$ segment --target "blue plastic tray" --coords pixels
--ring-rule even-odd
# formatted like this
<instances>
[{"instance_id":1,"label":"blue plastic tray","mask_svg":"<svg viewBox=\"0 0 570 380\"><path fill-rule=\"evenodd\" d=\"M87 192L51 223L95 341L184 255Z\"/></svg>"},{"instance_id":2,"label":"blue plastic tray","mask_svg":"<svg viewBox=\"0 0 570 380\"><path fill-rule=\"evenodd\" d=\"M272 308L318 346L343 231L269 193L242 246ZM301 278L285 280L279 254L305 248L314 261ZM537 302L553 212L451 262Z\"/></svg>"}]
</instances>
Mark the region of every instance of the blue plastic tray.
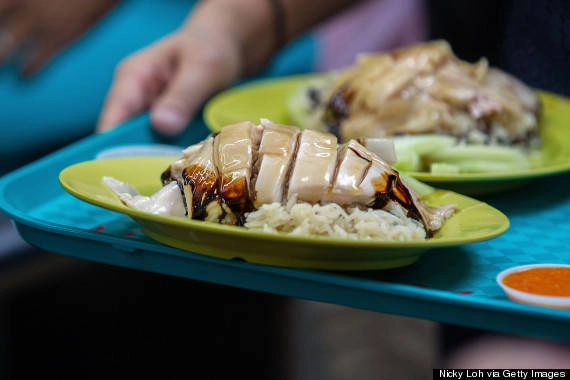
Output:
<instances>
[{"instance_id":1,"label":"blue plastic tray","mask_svg":"<svg viewBox=\"0 0 570 380\"><path fill-rule=\"evenodd\" d=\"M164 143L151 134L147 116L142 116L109 133L92 136L0 178L0 210L13 219L20 234L28 242L50 252L103 263L300 298L321 301L377 311L502 332L570 341L570 312L519 304L509 301L495 282L496 273L513 265L541 262L570 263L570 175L566 174L540 179L517 191L480 198L507 214L511 221L511 227L504 235L489 241L456 247L430 250L416 263L408 267L379 271L355 272L332 272L281 268L213 258L164 246L146 237L132 220L126 216L99 208L78 200L64 191L58 181L58 173L69 165L91 159L110 148L139 144ZM183 146L204 138L209 132L202 122L196 122L180 140L167 142Z\"/></svg>"}]
</instances>

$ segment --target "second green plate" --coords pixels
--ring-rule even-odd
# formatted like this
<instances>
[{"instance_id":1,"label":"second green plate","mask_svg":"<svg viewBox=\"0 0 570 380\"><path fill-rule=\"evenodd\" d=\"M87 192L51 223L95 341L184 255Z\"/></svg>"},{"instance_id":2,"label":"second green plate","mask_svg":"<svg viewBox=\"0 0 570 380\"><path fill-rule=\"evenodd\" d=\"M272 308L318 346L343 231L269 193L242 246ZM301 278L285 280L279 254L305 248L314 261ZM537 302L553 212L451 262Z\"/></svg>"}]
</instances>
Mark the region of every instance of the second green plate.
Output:
<instances>
[{"instance_id":1,"label":"second green plate","mask_svg":"<svg viewBox=\"0 0 570 380\"><path fill-rule=\"evenodd\" d=\"M543 114L540 127L542 140L541 165L530 169L522 169L518 171L490 173L437 175L425 172L412 172L408 173L419 180L440 188L444 188L465 194L474 195L503 191L518 187L538 177L565 172L570 170L570 132L570 99L540 90L538 92L543 108ZM301 75L253 82L232 88L214 97L205 107L204 116L206 123L211 130L216 131L225 125L240 121L249 120L256 122L263 118L286 124L292 124L287 107L288 99L301 85L314 77L314 75Z\"/></svg>"}]
</instances>

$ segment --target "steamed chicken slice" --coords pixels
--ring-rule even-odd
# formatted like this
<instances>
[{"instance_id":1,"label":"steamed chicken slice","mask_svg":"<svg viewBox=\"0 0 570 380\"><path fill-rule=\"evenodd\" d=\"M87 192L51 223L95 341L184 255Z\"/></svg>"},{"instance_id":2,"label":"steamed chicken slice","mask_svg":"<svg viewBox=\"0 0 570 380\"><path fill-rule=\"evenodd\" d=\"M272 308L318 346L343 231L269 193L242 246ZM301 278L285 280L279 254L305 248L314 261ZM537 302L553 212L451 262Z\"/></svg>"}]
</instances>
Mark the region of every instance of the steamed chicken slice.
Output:
<instances>
[{"instance_id":1,"label":"steamed chicken slice","mask_svg":"<svg viewBox=\"0 0 570 380\"><path fill-rule=\"evenodd\" d=\"M249 121L228 125L216 135L214 142L214 161L218 171L219 181L219 194L228 204L231 208L235 206L244 208L251 198L250 181L252 174L254 141L251 141L257 127Z\"/></svg>"},{"instance_id":2,"label":"steamed chicken slice","mask_svg":"<svg viewBox=\"0 0 570 380\"><path fill-rule=\"evenodd\" d=\"M354 155L348 155L349 159L359 159L370 163L362 175L359 187L362 204L375 209L384 209L388 211L401 207L409 217L421 221L425 226L428 235L441 228L443 222L455 212L455 205L436 207L429 207L422 202L412 188L406 185L401 179L398 172L383 160L360 144L352 140L347 145Z\"/></svg>"},{"instance_id":3,"label":"steamed chicken slice","mask_svg":"<svg viewBox=\"0 0 570 380\"><path fill-rule=\"evenodd\" d=\"M172 178L182 186L187 212L187 216L191 219L204 218L203 211L205 206L217 191L217 172L213 158L214 154L214 139L211 135L204 142L198 151L193 155L192 160L182 171L181 177ZM172 173L172 166L166 171ZM165 176L163 173L163 181Z\"/></svg>"},{"instance_id":4,"label":"steamed chicken slice","mask_svg":"<svg viewBox=\"0 0 570 380\"><path fill-rule=\"evenodd\" d=\"M454 205L433 208L427 207L412 190L401 179L398 173L382 157L393 157L393 148L387 149L386 140L363 139L380 153L376 155L355 139L339 146L335 135L311 130L306 130L262 120L261 126L248 122L232 124L211 135L201 143L188 148L182 158L172 163L162 175L163 188L150 197L143 197L126 184L114 183L108 184L129 207L167 215L187 216L188 218L235 225L244 225L248 213L270 203L285 203L293 199L313 204L335 203L343 207L354 206L398 212L423 223L428 236L441 227L443 221L454 212Z\"/></svg>"},{"instance_id":5,"label":"steamed chicken slice","mask_svg":"<svg viewBox=\"0 0 570 380\"><path fill-rule=\"evenodd\" d=\"M363 198L361 204L377 209L391 209L400 206L404 208L407 212L408 216L421 221L424 219L416 206L415 200L410 193L410 189L400 180L399 173L386 163L361 145L352 140L347 144L350 150L355 153L349 157L368 163L367 167L361 174L359 188Z\"/></svg>"},{"instance_id":6,"label":"steamed chicken slice","mask_svg":"<svg viewBox=\"0 0 570 380\"><path fill-rule=\"evenodd\" d=\"M204 144L204 141L189 146L182 151L183 154L182 157L170 164L168 169L165 173L162 179L163 182L167 182L174 178L180 178L182 174L182 170L186 167L192 163L193 158L200 150Z\"/></svg>"},{"instance_id":7,"label":"steamed chicken slice","mask_svg":"<svg viewBox=\"0 0 570 380\"><path fill-rule=\"evenodd\" d=\"M300 139L298 147L297 154L289 181L289 186L287 194L287 199L297 196L297 200L312 203L319 203L328 191L332 180L336 164L337 156L337 139L333 134L320 132L312 130L303 130Z\"/></svg>"},{"instance_id":8,"label":"steamed chicken slice","mask_svg":"<svg viewBox=\"0 0 570 380\"><path fill-rule=\"evenodd\" d=\"M391 166L397 162L397 157L395 145L393 140L389 138L360 138L356 140L364 147L368 150L375 154L381 159Z\"/></svg>"},{"instance_id":9,"label":"steamed chicken slice","mask_svg":"<svg viewBox=\"0 0 570 380\"><path fill-rule=\"evenodd\" d=\"M299 128L273 123L267 120L262 120L263 134L259 147L257 161L254 169L257 173L254 184L255 192L253 204L257 208L262 205L276 202L281 203L283 200L284 191L290 168L292 164L294 155L296 151L297 141L300 134Z\"/></svg>"},{"instance_id":10,"label":"steamed chicken slice","mask_svg":"<svg viewBox=\"0 0 570 380\"><path fill-rule=\"evenodd\" d=\"M353 205L357 204L366 205L372 203L374 197L374 193L372 189L366 189L361 186L364 177L372 165L372 161L358 154L358 150L356 147L357 142L352 140L346 144L343 144L339 149L339 155L338 166L334 180L330 190L323 201L330 203L336 203L343 206Z\"/></svg>"}]
</instances>

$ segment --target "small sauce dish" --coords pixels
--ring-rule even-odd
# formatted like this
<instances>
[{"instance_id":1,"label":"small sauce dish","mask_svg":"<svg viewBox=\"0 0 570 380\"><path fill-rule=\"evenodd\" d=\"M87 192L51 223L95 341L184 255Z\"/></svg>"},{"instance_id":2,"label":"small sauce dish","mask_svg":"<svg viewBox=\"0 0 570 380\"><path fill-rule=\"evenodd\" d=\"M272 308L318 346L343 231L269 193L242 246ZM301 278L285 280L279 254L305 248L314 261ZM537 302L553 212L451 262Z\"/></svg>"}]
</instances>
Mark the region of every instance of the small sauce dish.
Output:
<instances>
[{"instance_id":1,"label":"small sauce dish","mask_svg":"<svg viewBox=\"0 0 570 380\"><path fill-rule=\"evenodd\" d=\"M496 278L497 282L505 292L508 298L516 302L546 307L570 310L570 265L562 264L533 264L514 267L505 270L499 273Z\"/></svg>"}]
</instances>

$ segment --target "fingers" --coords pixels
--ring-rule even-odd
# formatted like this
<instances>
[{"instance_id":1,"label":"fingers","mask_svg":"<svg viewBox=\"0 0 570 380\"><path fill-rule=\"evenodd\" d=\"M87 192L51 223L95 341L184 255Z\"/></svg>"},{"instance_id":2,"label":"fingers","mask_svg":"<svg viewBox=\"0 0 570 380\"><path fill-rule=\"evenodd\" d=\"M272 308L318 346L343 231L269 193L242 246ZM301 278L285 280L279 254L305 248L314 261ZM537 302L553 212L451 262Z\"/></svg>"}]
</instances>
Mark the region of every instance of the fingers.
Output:
<instances>
[{"instance_id":1,"label":"fingers","mask_svg":"<svg viewBox=\"0 0 570 380\"><path fill-rule=\"evenodd\" d=\"M166 135L176 135L184 129L199 106L199 101L202 97L198 88L201 81L198 71L194 71L188 67L185 69L179 70L170 83L165 92L151 109L151 123L156 130Z\"/></svg>"},{"instance_id":2,"label":"fingers","mask_svg":"<svg viewBox=\"0 0 570 380\"><path fill-rule=\"evenodd\" d=\"M230 84L237 76L237 71L230 62L223 57L206 57L208 53L203 50L199 54L186 54L176 67L175 73L165 90L153 105L151 111L151 122L154 128L159 132L166 135L176 135L184 130L194 115L208 98L216 91Z\"/></svg>"},{"instance_id":3,"label":"fingers","mask_svg":"<svg viewBox=\"0 0 570 380\"><path fill-rule=\"evenodd\" d=\"M149 102L144 90L143 78L138 73L129 73L122 68L115 77L113 86L111 88L106 99L96 130L102 132L113 128L134 116L144 111Z\"/></svg>"},{"instance_id":4,"label":"fingers","mask_svg":"<svg viewBox=\"0 0 570 380\"><path fill-rule=\"evenodd\" d=\"M169 66L167 56L161 56L159 51L156 56L150 51L129 58L119 65L114 78L113 83L105 101L96 129L97 132L103 132L111 129L146 110L158 95L164 86L168 78ZM155 60L156 57L163 59Z\"/></svg>"},{"instance_id":5,"label":"fingers","mask_svg":"<svg viewBox=\"0 0 570 380\"><path fill-rule=\"evenodd\" d=\"M197 111L214 92L232 83L238 76L239 67L237 55L233 48L220 48L221 44L204 43L203 39L186 38L178 33L159 42L120 65L104 105L97 128L99 132L108 130L136 115L150 108L151 124L160 133L173 136L183 131Z\"/></svg>"}]
</instances>

